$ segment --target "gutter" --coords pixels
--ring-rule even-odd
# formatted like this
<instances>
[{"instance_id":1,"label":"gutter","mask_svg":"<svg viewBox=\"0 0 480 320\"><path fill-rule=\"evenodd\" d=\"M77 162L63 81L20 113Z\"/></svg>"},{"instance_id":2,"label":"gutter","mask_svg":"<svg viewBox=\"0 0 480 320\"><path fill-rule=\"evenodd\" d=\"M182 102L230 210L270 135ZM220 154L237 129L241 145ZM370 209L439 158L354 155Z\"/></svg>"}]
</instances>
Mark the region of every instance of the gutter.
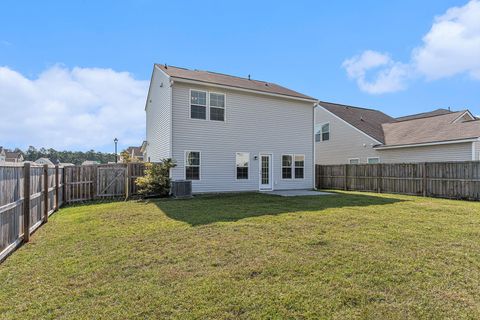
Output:
<instances>
[{"instance_id":1,"label":"gutter","mask_svg":"<svg viewBox=\"0 0 480 320\"><path fill-rule=\"evenodd\" d=\"M295 100L300 101L313 103L317 103L319 100L312 98L311 99L292 96L289 95L272 93L264 91L249 89L242 88L234 86L223 85L204 81L197 80L193 80L171 76L171 79L176 82L192 84L197 84L214 87L226 89L230 89L244 92L253 93L270 96Z\"/></svg>"},{"instance_id":2,"label":"gutter","mask_svg":"<svg viewBox=\"0 0 480 320\"><path fill-rule=\"evenodd\" d=\"M413 144L393 145L392 146L386 145L374 146L373 149L378 150L398 149L401 148L419 147L426 146L442 145L453 144L462 143L473 142L478 141L478 137L474 137L472 138L463 139L457 140L450 140L435 142L430 142Z\"/></svg>"}]
</instances>

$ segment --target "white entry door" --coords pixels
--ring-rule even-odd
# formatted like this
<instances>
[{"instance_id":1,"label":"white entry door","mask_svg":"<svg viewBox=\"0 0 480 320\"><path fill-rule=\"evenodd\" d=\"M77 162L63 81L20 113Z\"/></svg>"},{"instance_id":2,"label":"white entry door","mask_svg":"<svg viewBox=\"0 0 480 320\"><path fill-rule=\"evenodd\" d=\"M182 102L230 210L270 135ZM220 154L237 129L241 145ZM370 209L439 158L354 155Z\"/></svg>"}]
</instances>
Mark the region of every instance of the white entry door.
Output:
<instances>
[{"instance_id":1,"label":"white entry door","mask_svg":"<svg viewBox=\"0 0 480 320\"><path fill-rule=\"evenodd\" d=\"M260 154L260 157L259 188L262 191L272 190L272 163L271 165L272 160L272 156L269 154Z\"/></svg>"}]
</instances>

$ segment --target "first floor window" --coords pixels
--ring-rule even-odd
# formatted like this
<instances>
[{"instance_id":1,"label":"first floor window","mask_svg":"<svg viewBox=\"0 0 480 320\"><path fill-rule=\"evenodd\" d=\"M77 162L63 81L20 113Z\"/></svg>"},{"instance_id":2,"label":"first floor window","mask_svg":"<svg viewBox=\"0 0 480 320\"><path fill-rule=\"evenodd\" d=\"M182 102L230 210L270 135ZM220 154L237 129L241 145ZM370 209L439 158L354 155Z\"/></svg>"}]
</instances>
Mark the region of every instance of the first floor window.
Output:
<instances>
[{"instance_id":1,"label":"first floor window","mask_svg":"<svg viewBox=\"0 0 480 320\"><path fill-rule=\"evenodd\" d=\"M214 93L210 93L210 120L219 121L224 121L225 119L225 95L223 94Z\"/></svg>"},{"instance_id":2,"label":"first floor window","mask_svg":"<svg viewBox=\"0 0 480 320\"><path fill-rule=\"evenodd\" d=\"M239 152L237 153L236 154L236 178L239 180L247 180L248 178L248 173L249 163L250 153Z\"/></svg>"},{"instance_id":3,"label":"first floor window","mask_svg":"<svg viewBox=\"0 0 480 320\"><path fill-rule=\"evenodd\" d=\"M190 105L191 113L191 118L194 119L202 119L206 120L207 101L206 97L207 93L203 91L192 90L190 91L191 99Z\"/></svg>"},{"instance_id":4,"label":"first floor window","mask_svg":"<svg viewBox=\"0 0 480 320\"><path fill-rule=\"evenodd\" d=\"M376 164L380 163L380 161L378 157L373 157L375 158L368 158L368 164Z\"/></svg>"},{"instance_id":5,"label":"first floor window","mask_svg":"<svg viewBox=\"0 0 480 320\"><path fill-rule=\"evenodd\" d=\"M200 178L200 152L192 151L188 151L186 152L185 161L185 176L186 180L199 180Z\"/></svg>"},{"instance_id":6,"label":"first floor window","mask_svg":"<svg viewBox=\"0 0 480 320\"><path fill-rule=\"evenodd\" d=\"M349 159L349 164L359 164L360 162L358 158L352 158L354 159Z\"/></svg>"},{"instance_id":7,"label":"first floor window","mask_svg":"<svg viewBox=\"0 0 480 320\"><path fill-rule=\"evenodd\" d=\"M282 158L282 179L291 179L292 177L292 166L293 162L292 157L291 155L283 155Z\"/></svg>"},{"instance_id":8,"label":"first floor window","mask_svg":"<svg viewBox=\"0 0 480 320\"><path fill-rule=\"evenodd\" d=\"M305 156L303 155L295 155L295 179L303 179L304 177L304 172Z\"/></svg>"}]
</instances>

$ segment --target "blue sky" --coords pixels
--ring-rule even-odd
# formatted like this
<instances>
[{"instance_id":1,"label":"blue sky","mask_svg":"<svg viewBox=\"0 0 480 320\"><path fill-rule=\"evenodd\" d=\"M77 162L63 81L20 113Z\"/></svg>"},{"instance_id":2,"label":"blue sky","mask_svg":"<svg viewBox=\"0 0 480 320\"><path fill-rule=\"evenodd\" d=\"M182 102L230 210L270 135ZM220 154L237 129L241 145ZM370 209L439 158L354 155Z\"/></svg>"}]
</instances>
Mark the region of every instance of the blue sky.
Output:
<instances>
[{"instance_id":1,"label":"blue sky","mask_svg":"<svg viewBox=\"0 0 480 320\"><path fill-rule=\"evenodd\" d=\"M119 136L122 146L142 143L144 132L143 106L148 83L154 62L220 72L275 82L323 100L379 109L393 116L426 111L438 108L469 109L480 116L480 52L475 52L480 36L479 26L468 17L478 13L467 6L468 1L439 0L431 1L300 1L282 3L278 1L47 1L7 1L0 2L0 68L0 93L9 98L0 101L0 129L0 145L23 148L31 144L62 149L95 149L110 151L113 136ZM439 36L431 32L433 26L443 26L451 22L465 23L471 37L449 40L439 44ZM32 105L41 104L42 113L25 120L22 114L34 113ZM457 41L467 42L466 46L456 45L471 53L463 53L447 47ZM47 121L45 133L35 120L43 116ZM432 52L444 54L443 60L432 62ZM465 8L450 13L445 17L447 10L454 7ZM74 115L71 120L63 120L70 112ZM22 130L25 134L12 134L12 130ZM459 64L448 65L452 61L466 61ZM123 92L132 86L133 93ZM49 118L62 123L59 127ZM431 40L423 40L429 33Z\"/></svg>"}]
</instances>

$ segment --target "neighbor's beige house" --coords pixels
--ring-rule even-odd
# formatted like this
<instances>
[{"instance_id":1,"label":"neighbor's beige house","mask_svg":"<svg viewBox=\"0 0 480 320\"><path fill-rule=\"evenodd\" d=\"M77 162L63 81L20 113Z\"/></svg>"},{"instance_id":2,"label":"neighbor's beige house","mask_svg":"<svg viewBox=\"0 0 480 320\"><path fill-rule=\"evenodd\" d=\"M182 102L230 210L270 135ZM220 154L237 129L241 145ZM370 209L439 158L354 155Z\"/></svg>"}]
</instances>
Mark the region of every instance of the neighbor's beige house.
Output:
<instances>
[{"instance_id":1,"label":"neighbor's beige house","mask_svg":"<svg viewBox=\"0 0 480 320\"><path fill-rule=\"evenodd\" d=\"M325 102L319 102L315 112L315 124L316 164L394 163L457 161L465 161L480 160L480 121L467 110L454 112L444 109L440 109L430 112L396 118L391 117L377 110L356 107Z\"/></svg>"}]
</instances>

